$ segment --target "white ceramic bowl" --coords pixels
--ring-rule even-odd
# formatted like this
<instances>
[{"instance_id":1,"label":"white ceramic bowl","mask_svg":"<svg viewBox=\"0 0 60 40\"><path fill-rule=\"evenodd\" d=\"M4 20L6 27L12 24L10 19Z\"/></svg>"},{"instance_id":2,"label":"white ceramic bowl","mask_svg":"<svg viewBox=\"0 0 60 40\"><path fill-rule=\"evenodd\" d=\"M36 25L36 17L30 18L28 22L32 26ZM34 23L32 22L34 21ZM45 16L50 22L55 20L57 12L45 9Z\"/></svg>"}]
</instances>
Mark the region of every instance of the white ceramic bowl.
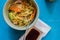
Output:
<instances>
[{"instance_id":1,"label":"white ceramic bowl","mask_svg":"<svg viewBox=\"0 0 60 40\"><path fill-rule=\"evenodd\" d=\"M19 27L13 24L10 20L8 16L8 8L10 3L13 3L11 2L15 0L10 0L6 1L6 2L3 9L3 15L6 22L11 28L18 30L25 30L31 27L33 27L33 26L36 22L38 18L39 13L39 9L37 3L35 1L31 1L36 5L37 11L37 13L35 18L33 22L29 25L25 27Z\"/></svg>"}]
</instances>

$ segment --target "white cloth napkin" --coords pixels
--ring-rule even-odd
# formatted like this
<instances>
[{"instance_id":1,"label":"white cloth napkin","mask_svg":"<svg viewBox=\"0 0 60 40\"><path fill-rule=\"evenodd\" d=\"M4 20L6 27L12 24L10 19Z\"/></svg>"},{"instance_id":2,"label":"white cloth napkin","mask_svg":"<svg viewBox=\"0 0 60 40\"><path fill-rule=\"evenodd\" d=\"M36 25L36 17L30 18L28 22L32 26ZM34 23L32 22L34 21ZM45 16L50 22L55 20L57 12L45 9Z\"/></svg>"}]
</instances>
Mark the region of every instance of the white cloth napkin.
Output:
<instances>
[{"instance_id":1,"label":"white cloth napkin","mask_svg":"<svg viewBox=\"0 0 60 40\"><path fill-rule=\"evenodd\" d=\"M42 32L43 32L41 36L38 40L40 40L47 35L48 32L51 30L51 27L49 26L45 23L42 20L38 19L38 20L34 26L35 26L35 28L36 28ZM19 38L19 40L23 40L25 36L24 35L26 35L27 32L20 38ZM33 28L33 27L32 27ZM26 31L27 31L27 30Z\"/></svg>"}]
</instances>

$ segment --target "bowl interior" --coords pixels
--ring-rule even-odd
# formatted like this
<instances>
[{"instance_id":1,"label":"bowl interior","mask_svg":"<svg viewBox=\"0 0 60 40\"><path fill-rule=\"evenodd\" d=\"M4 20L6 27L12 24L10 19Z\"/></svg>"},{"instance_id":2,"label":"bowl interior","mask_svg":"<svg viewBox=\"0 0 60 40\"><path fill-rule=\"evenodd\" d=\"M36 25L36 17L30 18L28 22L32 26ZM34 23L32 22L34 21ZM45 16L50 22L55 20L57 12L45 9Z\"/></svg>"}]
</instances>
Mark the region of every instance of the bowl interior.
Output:
<instances>
[{"instance_id":1,"label":"bowl interior","mask_svg":"<svg viewBox=\"0 0 60 40\"><path fill-rule=\"evenodd\" d=\"M33 26L36 22L38 18L38 7L35 1L32 1L32 4L36 6L37 10L37 13L35 18L33 22L29 25L25 27L18 27L18 26L13 24L10 20L8 16L8 12L9 6L11 3L15 1L16 0L10 0L6 2L3 10L3 15L5 20L8 25L14 29L21 30L25 30Z\"/></svg>"}]
</instances>

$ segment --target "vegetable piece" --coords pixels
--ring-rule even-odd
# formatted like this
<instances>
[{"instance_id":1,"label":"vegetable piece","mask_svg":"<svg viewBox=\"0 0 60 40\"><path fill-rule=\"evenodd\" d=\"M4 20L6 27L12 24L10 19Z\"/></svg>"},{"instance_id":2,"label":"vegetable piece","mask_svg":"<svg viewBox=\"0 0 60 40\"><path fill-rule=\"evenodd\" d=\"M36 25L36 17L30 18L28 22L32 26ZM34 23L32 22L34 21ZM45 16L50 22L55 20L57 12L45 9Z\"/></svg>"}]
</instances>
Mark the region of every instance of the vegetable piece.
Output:
<instances>
[{"instance_id":1,"label":"vegetable piece","mask_svg":"<svg viewBox=\"0 0 60 40\"><path fill-rule=\"evenodd\" d=\"M9 16L10 20L14 19L12 12L11 12L7 15Z\"/></svg>"},{"instance_id":2,"label":"vegetable piece","mask_svg":"<svg viewBox=\"0 0 60 40\"><path fill-rule=\"evenodd\" d=\"M17 12L21 12L21 11L17 4L13 4L15 5L10 6L10 10Z\"/></svg>"}]
</instances>

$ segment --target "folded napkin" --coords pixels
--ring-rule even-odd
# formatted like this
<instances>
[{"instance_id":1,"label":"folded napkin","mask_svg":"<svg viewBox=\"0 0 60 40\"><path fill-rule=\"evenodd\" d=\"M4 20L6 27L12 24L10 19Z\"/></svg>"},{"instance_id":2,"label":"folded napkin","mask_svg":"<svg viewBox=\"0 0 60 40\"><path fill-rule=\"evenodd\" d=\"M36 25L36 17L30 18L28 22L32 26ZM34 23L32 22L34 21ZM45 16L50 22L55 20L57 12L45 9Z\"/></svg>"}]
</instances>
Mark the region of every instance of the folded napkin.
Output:
<instances>
[{"instance_id":1,"label":"folded napkin","mask_svg":"<svg viewBox=\"0 0 60 40\"><path fill-rule=\"evenodd\" d=\"M40 37L36 40L40 40L47 35L47 34L51 29L51 27L49 26L41 20L39 18L38 20L34 26L35 27L31 27L37 29L43 33L40 35ZM27 29L24 35L20 38L18 39L20 40L24 40L26 35L29 31L29 29ZM31 28L30 27L30 29L31 29Z\"/></svg>"}]
</instances>

